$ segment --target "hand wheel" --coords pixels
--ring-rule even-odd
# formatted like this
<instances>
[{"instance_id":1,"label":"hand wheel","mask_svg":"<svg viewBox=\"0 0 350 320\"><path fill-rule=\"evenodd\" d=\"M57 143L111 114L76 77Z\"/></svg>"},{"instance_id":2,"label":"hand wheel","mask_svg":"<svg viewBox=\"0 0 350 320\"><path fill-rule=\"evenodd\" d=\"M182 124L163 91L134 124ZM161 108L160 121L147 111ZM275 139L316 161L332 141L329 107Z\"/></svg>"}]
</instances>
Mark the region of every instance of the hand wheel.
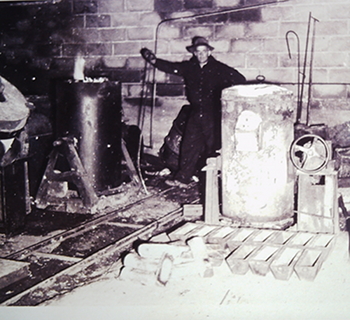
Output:
<instances>
[{"instance_id":1,"label":"hand wheel","mask_svg":"<svg viewBox=\"0 0 350 320\"><path fill-rule=\"evenodd\" d=\"M315 173L323 169L327 164L330 159L331 153L329 146L322 138L314 134L306 134L296 139L292 144L290 150L290 157L293 164L296 168L302 172L307 173Z\"/></svg>"}]
</instances>

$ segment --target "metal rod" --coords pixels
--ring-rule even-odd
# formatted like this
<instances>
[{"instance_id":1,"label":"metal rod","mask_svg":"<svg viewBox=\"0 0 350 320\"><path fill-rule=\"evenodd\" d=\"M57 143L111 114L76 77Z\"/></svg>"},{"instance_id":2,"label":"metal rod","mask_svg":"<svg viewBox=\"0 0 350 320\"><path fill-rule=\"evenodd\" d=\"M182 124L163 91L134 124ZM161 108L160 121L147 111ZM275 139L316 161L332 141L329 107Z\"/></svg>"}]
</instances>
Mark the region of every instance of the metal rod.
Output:
<instances>
[{"instance_id":1,"label":"metal rod","mask_svg":"<svg viewBox=\"0 0 350 320\"><path fill-rule=\"evenodd\" d=\"M262 4L251 5L239 8L222 10L218 11L196 14L188 16L164 19L158 23L155 32L155 40L154 53L157 54L158 41L158 37L160 26L165 23L170 22L182 20L197 19L197 18L213 16L236 12L245 11L251 9L258 8L290 1L291 0L276 0L278 1L273 1ZM152 78L152 86L151 109L151 118L153 118L153 110L155 106L156 94L156 71L154 67ZM150 137L152 137L153 123L153 119L150 119ZM150 146L152 147L154 141L150 140Z\"/></svg>"},{"instance_id":2,"label":"metal rod","mask_svg":"<svg viewBox=\"0 0 350 320\"><path fill-rule=\"evenodd\" d=\"M303 98L304 86L305 82L306 72L307 59L308 49L309 38L311 19L311 13L310 11L309 15L307 32L306 39L305 51L304 55L304 59L302 77L301 89L300 96L301 101ZM300 109L300 114L298 118L297 116L297 124L301 123L300 122L302 109L301 111Z\"/></svg>"},{"instance_id":3,"label":"metal rod","mask_svg":"<svg viewBox=\"0 0 350 320\"><path fill-rule=\"evenodd\" d=\"M137 157L136 161L137 173L144 191L148 195L148 191L144 182L141 170L141 164L140 162L141 158L141 153L143 141L143 137L142 135L144 123L145 113L145 108L143 102L147 97L148 88L147 87L147 78L146 80L148 64L145 60L143 77L142 81L142 85L140 101L138 119L138 125L140 129L140 133L138 145Z\"/></svg>"},{"instance_id":4,"label":"metal rod","mask_svg":"<svg viewBox=\"0 0 350 320\"><path fill-rule=\"evenodd\" d=\"M289 34L294 34L297 40L297 88L297 123L299 123L300 122L302 106L302 100L300 94L300 88L301 84L300 79L301 75L300 68L300 41L299 37L296 32L295 32L291 30L286 33L286 40L288 51L289 56L290 60L292 58L290 49L289 38Z\"/></svg>"},{"instance_id":5,"label":"metal rod","mask_svg":"<svg viewBox=\"0 0 350 320\"><path fill-rule=\"evenodd\" d=\"M290 1L291 0L276 0L278 1L273 1L265 3L241 7L242 8L227 9L216 11L204 13L201 13L187 16L171 18L164 19L158 23L157 28L157 34L159 28L162 23L180 20L194 19L202 17L214 16L229 13L244 11L250 9L268 6L273 4L277 4Z\"/></svg>"},{"instance_id":6,"label":"metal rod","mask_svg":"<svg viewBox=\"0 0 350 320\"><path fill-rule=\"evenodd\" d=\"M148 65L146 61L145 62L144 69L142 79L142 83L141 92L139 109L138 118L138 125L141 130L142 130L144 123L144 118L145 114L144 107L144 99L146 95L147 97L147 91L146 78ZM146 93L145 90L145 86L146 88Z\"/></svg>"},{"instance_id":7,"label":"metal rod","mask_svg":"<svg viewBox=\"0 0 350 320\"><path fill-rule=\"evenodd\" d=\"M309 77L308 97L307 107L306 122L307 127L309 124L309 117L310 105L312 90L312 80L313 64L314 50L315 44L316 24L319 20L315 19L317 18L312 17L313 21L313 32L310 57Z\"/></svg>"}]
</instances>

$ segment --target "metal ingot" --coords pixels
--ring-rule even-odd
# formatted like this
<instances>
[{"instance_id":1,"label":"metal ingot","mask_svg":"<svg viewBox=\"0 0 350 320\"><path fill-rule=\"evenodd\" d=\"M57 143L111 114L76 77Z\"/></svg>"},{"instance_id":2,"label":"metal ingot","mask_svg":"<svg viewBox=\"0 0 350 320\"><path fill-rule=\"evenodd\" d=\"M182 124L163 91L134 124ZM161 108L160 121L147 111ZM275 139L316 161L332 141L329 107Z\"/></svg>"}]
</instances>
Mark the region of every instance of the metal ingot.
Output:
<instances>
[{"instance_id":1,"label":"metal ingot","mask_svg":"<svg viewBox=\"0 0 350 320\"><path fill-rule=\"evenodd\" d=\"M302 252L302 249L289 247L284 247L276 256L273 260L270 266L271 271L275 278L279 280L289 280L294 270L294 267L299 257Z\"/></svg>"},{"instance_id":2,"label":"metal ingot","mask_svg":"<svg viewBox=\"0 0 350 320\"><path fill-rule=\"evenodd\" d=\"M256 250L257 250L257 246L253 245L244 245L246 244L239 246L226 258L226 262L228 265L232 273L237 274L243 275L247 273L249 269L248 259L251 254Z\"/></svg>"},{"instance_id":3,"label":"metal ingot","mask_svg":"<svg viewBox=\"0 0 350 320\"><path fill-rule=\"evenodd\" d=\"M313 281L318 273L325 259L324 250L320 249L313 249L309 248L304 250L300 258L295 265L294 269L300 280Z\"/></svg>"},{"instance_id":4,"label":"metal ingot","mask_svg":"<svg viewBox=\"0 0 350 320\"><path fill-rule=\"evenodd\" d=\"M268 273L270 265L272 262L274 257L280 249L282 247L278 246L263 245L262 247L261 247L253 253L252 254L248 259L248 263L251 270L254 274L264 276Z\"/></svg>"}]
</instances>

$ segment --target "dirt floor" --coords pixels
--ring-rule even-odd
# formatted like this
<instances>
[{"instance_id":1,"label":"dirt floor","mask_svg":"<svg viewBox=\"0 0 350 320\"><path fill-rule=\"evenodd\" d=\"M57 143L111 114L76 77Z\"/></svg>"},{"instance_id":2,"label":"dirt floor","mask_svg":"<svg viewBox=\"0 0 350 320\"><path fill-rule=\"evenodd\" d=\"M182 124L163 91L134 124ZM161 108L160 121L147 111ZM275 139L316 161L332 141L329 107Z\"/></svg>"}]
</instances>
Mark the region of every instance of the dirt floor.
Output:
<instances>
[{"instance_id":1,"label":"dirt floor","mask_svg":"<svg viewBox=\"0 0 350 320\"><path fill-rule=\"evenodd\" d=\"M226 263L214 267L214 274L210 277L201 277L195 268L174 269L165 286L160 285L152 278L148 278L149 281L140 281L137 277L129 280L119 278L122 265L120 261L115 263L103 277L93 282L77 288L70 292L46 302L37 307L1 307L1 319L85 319L137 319L148 320L179 319L183 320L212 319L318 319L350 319L349 313L350 281L349 239L347 231L341 231L337 237L334 247L313 281L300 280L294 272L290 279L285 281L275 279L270 271L265 277L254 274L250 271L244 275L232 274ZM191 195L180 190L173 198L178 202L187 203L199 198L200 191ZM158 181L154 178L147 183L156 185L165 180L159 176Z\"/></svg>"},{"instance_id":2,"label":"dirt floor","mask_svg":"<svg viewBox=\"0 0 350 320\"><path fill-rule=\"evenodd\" d=\"M189 269L185 272L173 272L166 286L161 286L153 283L143 284L139 283L135 280L122 280L118 278L120 265L116 265L102 279L47 302L39 308L2 310L11 313L14 317L3 319L24 319L18 317L25 309L28 316L37 312L36 319L48 319L65 316L69 319L171 319L321 319L349 319L349 304L347 300L350 295L350 263L348 249L348 236L346 232L341 232L338 237L335 246L314 280L310 281L300 280L294 273L288 281L276 280L270 272L265 277L256 275L249 272L244 275L233 275L225 263L214 269L214 276L202 279L194 269Z\"/></svg>"}]
</instances>

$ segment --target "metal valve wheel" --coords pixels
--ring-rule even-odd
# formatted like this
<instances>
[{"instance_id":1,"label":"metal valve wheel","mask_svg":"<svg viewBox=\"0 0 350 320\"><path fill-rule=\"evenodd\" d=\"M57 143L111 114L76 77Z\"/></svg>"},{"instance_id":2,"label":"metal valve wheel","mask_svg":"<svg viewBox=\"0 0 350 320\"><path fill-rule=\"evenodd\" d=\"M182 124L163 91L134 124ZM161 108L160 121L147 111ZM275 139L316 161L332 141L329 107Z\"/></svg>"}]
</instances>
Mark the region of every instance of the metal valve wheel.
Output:
<instances>
[{"instance_id":1,"label":"metal valve wheel","mask_svg":"<svg viewBox=\"0 0 350 320\"><path fill-rule=\"evenodd\" d=\"M292 144L290 150L290 157L293 164L296 168L302 172L307 173L314 173L319 171L323 169L327 164L330 159L331 152L328 144L320 137L314 134L306 134L296 139Z\"/></svg>"}]
</instances>

